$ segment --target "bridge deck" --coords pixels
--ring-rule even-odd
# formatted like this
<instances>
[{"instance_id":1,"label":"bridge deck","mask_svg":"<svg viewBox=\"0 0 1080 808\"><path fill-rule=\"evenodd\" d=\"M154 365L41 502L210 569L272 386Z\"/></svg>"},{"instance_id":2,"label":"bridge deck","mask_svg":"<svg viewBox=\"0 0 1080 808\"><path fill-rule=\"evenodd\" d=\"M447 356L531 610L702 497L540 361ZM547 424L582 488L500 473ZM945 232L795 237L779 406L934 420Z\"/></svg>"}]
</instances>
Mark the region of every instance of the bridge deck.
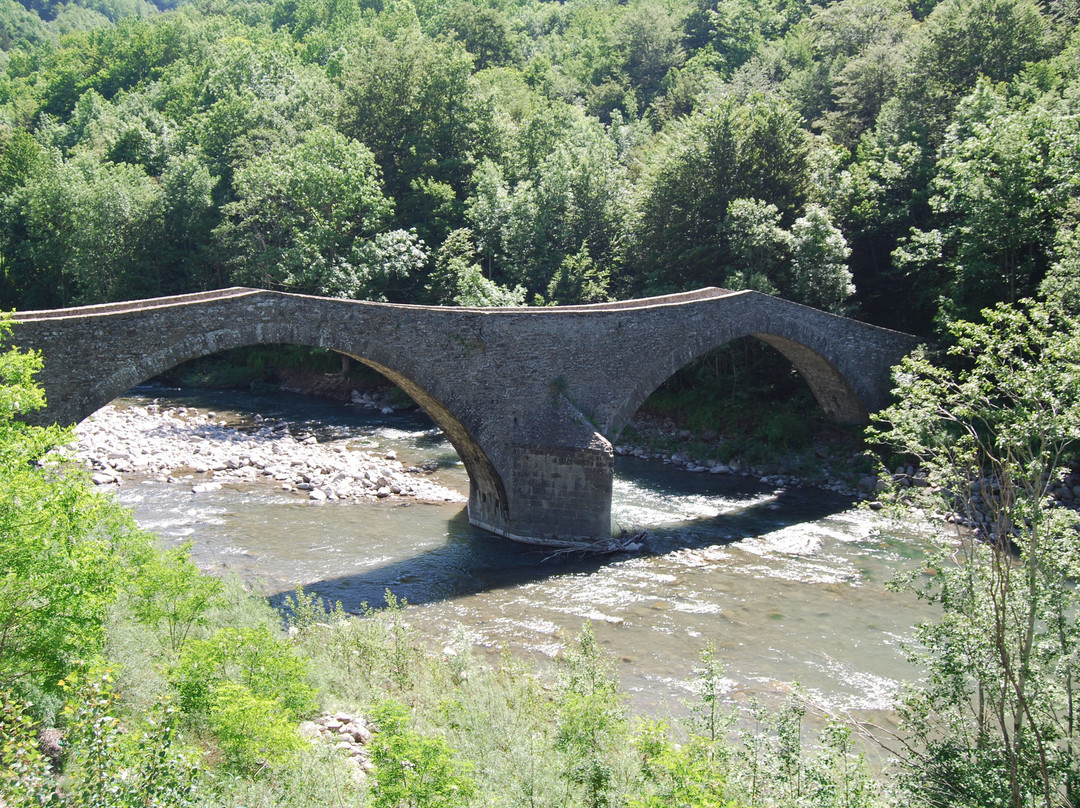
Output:
<instances>
[{"instance_id":1,"label":"bridge deck","mask_svg":"<svg viewBox=\"0 0 1080 808\"><path fill-rule=\"evenodd\" d=\"M309 296L245 287L232 287L226 289L141 300L89 305L49 310L16 311L13 318L19 322L25 322L130 313L261 294L286 295L300 297ZM550 314L558 312L594 312L650 308L656 306L669 306L736 295L741 293L713 287L693 291L622 301L568 306L499 308L495 307L453 307L459 311L504 312L509 311L519 314ZM368 301L339 299L344 302L373 306L391 306L408 309L434 309L445 311L446 307L409 304L391 304Z\"/></svg>"},{"instance_id":2,"label":"bridge deck","mask_svg":"<svg viewBox=\"0 0 1080 808\"><path fill-rule=\"evenodd\" d=\"M237 298L259 293L264 290L241 287L232 287L227 289L132 301L127 301L48 310L15 311L14 317L15 321L24 322L50 320L84 316L97 316L118 313L145 311L154 309L200 303L222 299Z\"/></svg>"}]
</instances>

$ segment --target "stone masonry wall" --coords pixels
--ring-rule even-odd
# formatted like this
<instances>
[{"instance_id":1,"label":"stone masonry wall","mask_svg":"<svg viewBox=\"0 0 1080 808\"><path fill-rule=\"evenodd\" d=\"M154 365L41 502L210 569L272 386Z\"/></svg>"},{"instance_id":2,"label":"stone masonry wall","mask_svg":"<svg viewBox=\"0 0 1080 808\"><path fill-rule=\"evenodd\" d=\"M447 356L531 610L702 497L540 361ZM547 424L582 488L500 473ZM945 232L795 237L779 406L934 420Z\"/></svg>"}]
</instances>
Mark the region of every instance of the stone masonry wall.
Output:
<instances>
[{"instance_id":1,"label":"stone masonry wall","mask_svg":"<svg viewBox=\"0 0 1080 808\"><path fill-rule=\"evenodd\" d=\"M690 360L737 337L757 336L787 356L807 381L825 410L839 420L859 422L888 401L891 367L916 344L914 338L758 293L710 289L646 300L587 306L524 309L476 309L406 306L321 298L245 289L84 308L16 314L15 344L43 352L46 367L40 377L50 404L39 420L75 423L134 385L185 361L214 352L254 344L281 343L323 347L344 353L379 370L413 397L444 430L466 465L472 485L469 509L472 523L511 538L542 543L565 543L606 537L610 530L612 440L654 389Z\"/></svg>"}]
</instances>

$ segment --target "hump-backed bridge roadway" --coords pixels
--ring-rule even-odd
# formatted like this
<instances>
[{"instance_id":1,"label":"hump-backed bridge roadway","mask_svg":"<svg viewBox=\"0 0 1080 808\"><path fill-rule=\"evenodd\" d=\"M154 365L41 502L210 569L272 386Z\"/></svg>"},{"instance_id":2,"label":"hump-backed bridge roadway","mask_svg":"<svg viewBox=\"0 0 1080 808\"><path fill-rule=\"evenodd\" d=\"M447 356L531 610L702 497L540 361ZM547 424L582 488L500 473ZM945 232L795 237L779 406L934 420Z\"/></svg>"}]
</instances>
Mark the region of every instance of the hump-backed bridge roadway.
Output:
<instances>
[{"instance_id":1,"label":"hump-backed bridge roadway","mask_svg":"<svg viewBox=\"0 0 1080 808\"><path fill-rule=\"evenodd\" d=\"M754 336L783 353L803 376L826 413L842 422L860 422L885 404L890 388L890 368L916 344L914 338L756 292L707 289L662 297L586 306L502 309L431 307L350 301L233 287L214 292L56 310L15 313L14 343L43 353L47 409L36 415L37 422L74 424L134 386L190 359L241 346L274 343L326 347L373 367L408 393L445 433L464 462L470 479L469 520L476 526L521 542L562 545L611 536L612 442L650 393L687 362L738 337Z\"/></svg>"}]
</instances>

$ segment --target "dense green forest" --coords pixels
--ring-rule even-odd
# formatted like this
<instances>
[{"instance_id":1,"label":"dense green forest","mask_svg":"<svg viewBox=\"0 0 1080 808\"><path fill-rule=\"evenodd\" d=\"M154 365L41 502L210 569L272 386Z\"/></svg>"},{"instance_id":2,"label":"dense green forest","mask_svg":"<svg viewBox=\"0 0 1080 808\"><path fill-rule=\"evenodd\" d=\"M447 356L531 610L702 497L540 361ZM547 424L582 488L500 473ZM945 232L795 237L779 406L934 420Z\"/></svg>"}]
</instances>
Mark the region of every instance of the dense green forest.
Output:
<instances>
[{"instance_id":1,"label":"dense green forest","mask_svg":"<svg viewBox=\"0 0 1080 808\"><path fill-rule=\"evenodd\" d=\"M927 335L939 315L972 315L988 304L1031 296L1043 283L1068 296L1080 257L1080 41L1077 0L843 0L826 4L793 0L574 0L564 3L535 0L256 0L147 3L143 0L2 0L0 100L0 307L39 308L184 292L237 284L366 299L452 304L579 303L716 285L760 290Z\"/></svg>"}]
</instances>

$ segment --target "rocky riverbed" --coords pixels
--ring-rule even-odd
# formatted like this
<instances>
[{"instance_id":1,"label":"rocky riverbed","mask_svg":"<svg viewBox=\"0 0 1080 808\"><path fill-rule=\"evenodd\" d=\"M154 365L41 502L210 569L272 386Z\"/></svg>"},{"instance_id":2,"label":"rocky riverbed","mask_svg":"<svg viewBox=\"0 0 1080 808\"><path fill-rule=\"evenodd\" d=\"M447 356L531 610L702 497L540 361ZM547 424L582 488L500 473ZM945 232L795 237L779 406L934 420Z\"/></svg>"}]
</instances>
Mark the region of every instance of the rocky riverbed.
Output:
<instances>
[{"instance_id":1,"label":"rocky riverbed","mask_svg":"<svg viewBox=\"0 0 1080 808\"><path fill-rule=\"evenodd\" d=\"M462 502L465 497L426 478L431 467L404 466L393 451L339 440L321 443L315 435L297 430L285 422L254 415L249 421L227 423L211 410L153 404L145 405L107 405L77 427L75 453L87 466L96 485L121 485L129 478L149 478L187 486L196 494L216 490L225 485L263 483L317 502L352 501L402 497L437 502ZM819 459L814 480L773 466L758 467L735 460L720 462L685 447L697 445L693 436L669 422L638 417L634 422L636 440L621 441L613 448L617 454L656 460L691 473L727 474L754 478L775 487L814 486L861 499L883 487L876 476L856 478L849 474L830 473L829 463L841 462L838 458ZM393 412L383 397L353 391L351 404L362 408ZM659 444L680 446L674 451L654 448Z\"/></svg>"},{"instance_id":2,"label":"rocky riverbed","mask_svg":"<svg viewBox=\"0 0 1080 808\"><path fill-rule=\"evenodd\" d=\"M77 427L74 454L86 464L96 485L121 485L129 478L155 479L188 487L196 494L217 490L226 485L270 485L315 502L354 501L393 498L407 498L435 502L464 502L464 496L429 479L430 467L407 466L398 461L396 453L342 439L321 443L314 434L291 431L289 424L254 415L250 423L230 423L218 418L216 413L183 407L165 407L152 403L146 406L107 405Z\"/></svg>"}]
</instances>

